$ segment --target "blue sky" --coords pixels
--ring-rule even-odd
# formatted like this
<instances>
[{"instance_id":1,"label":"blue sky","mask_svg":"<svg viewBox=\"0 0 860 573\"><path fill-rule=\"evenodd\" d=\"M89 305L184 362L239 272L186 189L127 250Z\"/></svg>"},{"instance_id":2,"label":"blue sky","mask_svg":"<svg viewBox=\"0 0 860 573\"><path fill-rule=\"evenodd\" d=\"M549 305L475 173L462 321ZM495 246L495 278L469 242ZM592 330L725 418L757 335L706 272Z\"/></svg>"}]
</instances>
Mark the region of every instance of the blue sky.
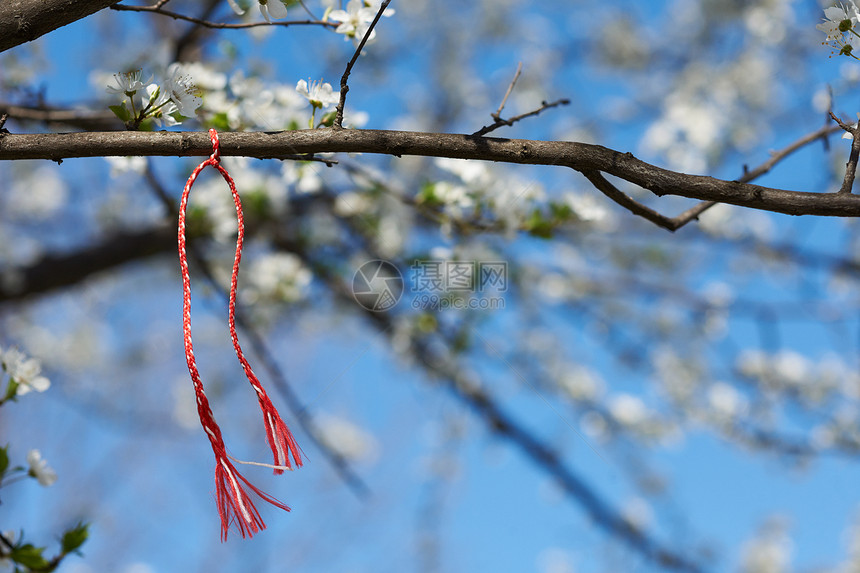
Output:
<instances>
[{"instance_id":1,"label":"blue sky","mask_svg":"<svg viewBox=\"0 0 860 573\"><path fill-rule=\"evenodd\" d=\"M191 570L396 571L416 569L417 540L428 507L439 511L435 527L444 569L468 571L554 571L545 564L562 554L578 572L601 569L593 556L608 553L607 540L543 474L422 375L398 360L385 338L354 317L317 316L305 309L291 313L268 334L272 349L311 409L349 418L376 438L379 450L376 462L356 467L373 495L360 501L339 482L319 453L308 445L308 466L281 479L250 468L246 475L295 509L290 516L259 505L269 529L252 540L217 541L219 526L212 496L212 458L200 427L180 428L171 419L174 380L186 377L176 304L180 285L146 294L133 287L151 279L147 268L134 267L119 280L38 301L20 316L62 331L64 317L76 318L78 295L109 324L92 326L102 334L129 326L145 342L138 371L120 362L99 364L92 379L80 380L80 373L50 372L55 389L4 407L0 427L20 459L30 447L39 447L61 476L49 490L24 482L3 492L2 530L20 526L35 539L52 540L61 528L83 517L94 525L83 559L69 559L68 571L152 571ZM655 508L658 538L689 549L706 540L724 557L715 570L727 570L737 563L739 549L771 515L789 515L794 564L799 570L828 565L845 554L843 532L857 512L860 472L854 460L824 457L800 468L778 457L746 452L708 433L691 431L682 444L646 453L652 466L671 475L670 491ZM572 432L573 414L548 408L542 391L526 385L484 347L473 366L492 380L503 405L540 436L565 445L565 460L618 508L635 493L618 466L636 459L637 446L616 450ZM207 333L198 344L204 379L211 380L214 408L231 447L247 459L264 457L252 394L230 383L242 375L224 346L226 327L218 298L195 293L195 326ZM296 28L257 43L242 31L223 34L239 48L236 68L251 69L253 60L275 57L273 75L286 85L307 77L335 82L341 71L337 65L321 66L317 55L339 50L345 60L351 45L312 29ZM103 97L88 81L88 57L101 30L95 18L61 28L38 42L52 68L40 78L47 100L56 104ZM420 92L427 79L423 72L432 50L391 50L393 75L403 82L379 84L360 62L352 78L349 103L370 113L369 127L388 127L407 110L401 92ZM550 89L555 97L573 97L590 115L611 97L630 91L621 74L596 75L593 68L568 63ZM642 390L649 380L612 364L610 355L574 314L541 309L576 334L577 352L590 358L613 389ZM835 221L771 216L779 237L805 236L806 249L839 252L847 232ZM761 180L763 184L799 189L823 187L822 163L834 160L815 145ZM502 91L531 41L487 46L471 64L482 80ZM821 125L808 97L816 84L798 95L791 129L777 130L746 159L754 166L776 148ZM781 327L781 343L817 357L832 347L829 327ZM576 109L540 117L503 135L548 137L578 113ZM508 308L489 319L494 345L519 340L517 309L512 299ZM634 123L630 131L606 128L604 144L635 151L645 125ZM95 408L78 389L89 384L117 388L115 409ZM743 294L754 299L797 294L796 284L750 283ZM63 172L101 178L108 170L105 161L66 160ZM739 319L730 322L734 344L756 346L761 339L750 321ZM815 82L837 76L845 62L822 55L814 65ZM582 33L571 17L551 32L550 41ZM718 261L701 276L702 284L732 272L728 264ZM519 252L558 256L543 243L524 239ZM427 479L426 464L443 460L451 464L440 480ZM105 21L121 21L125 32L146 16L109 13ZM163 173L184 172L185 163L159 158L155 166ZM446 438L440 420L464 426L465 437ZM737 177L742 161L727 161L715 174ZM94 208L87 188L72 190L84 210ZM82 231L65 226L54 231L65 244ZM409 33L392 26L391 46L406 40ZM122 403L132 389L143 390L141 403ZM551 186L546 169L523 172ZM534 6L522 16L529 18L553 12ZM114 351L129 352L127 339L114 339ZM641 561L629 556L617 566L625 570ZM461 131L490 121L488 112ZM699 236L684 230L666 241ZM0 320L14 322L12 307ZM171 272L161 265L157 279ZM797 280L824 280L818 275Z\"/></svg>"}]
</instances>

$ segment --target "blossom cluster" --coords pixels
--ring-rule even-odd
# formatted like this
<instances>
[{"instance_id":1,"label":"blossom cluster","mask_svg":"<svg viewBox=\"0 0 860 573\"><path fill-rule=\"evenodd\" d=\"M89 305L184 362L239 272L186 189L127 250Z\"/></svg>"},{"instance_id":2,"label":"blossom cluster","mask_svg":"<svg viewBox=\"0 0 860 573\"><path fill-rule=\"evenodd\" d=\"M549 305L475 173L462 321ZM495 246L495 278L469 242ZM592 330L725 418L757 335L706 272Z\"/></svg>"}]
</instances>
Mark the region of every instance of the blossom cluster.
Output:
<instances>
[{"instance_id":1,"label":"blossom cluster","mask_svg":"<svg viewBox=\"0 0 860 573\"><path fill-rule=\"evenodd\" d=\"M852 0L846 4L842 4L828 8L824 10L825 17L823 22L815 27L826 34L826 38L823 44L830 46L841 55L850 56L859 59L853 53L860 39L860 35L857 31L857 27L860 22L860 11Z\"/></svg>"},{"instance_id":2,"label":"blossom cluster","mask_svg":"<svg viewBox=\"0 0 860 573\"><path fill-rule=\"evenodd\" d=\"M7 389L5 399L9 399L27 394L32 391L43 392L50 387L50 381L45 377L41 375L41 365L37 360L28 356L16 348L9 348L5 350L0 346L0 367L8 376L10 380Z\"/></svg>"},{"instance_id":3,"label":"blossom cluster","mask_svg":"<svg viewBox=\"0 0 860 573\"><path fill-rule=\"evenodd\" d=\"M345 9L333 9L333 5L329 5L323 20L339 23L335 31L354 43L357 46L367 33L381 6L382 0L350 0ZM265 20L270 23L274 20L280 20L286 18L288 14L287 8L283 0L256 0L260 11ZM235 14L242 15L246 14L246 9L235 0L227 0ZM368 37L367 43L373 42L377 31L373 30ZM394 14L394 9L386 8L383 15L388 17Z\"/></svg>"},{"instance_id":4,"label":"blossom cluster","mask_svg":"<svg viewBox=\"0 0 860 573\"><path fill-rule=\"evenodd\" d=\"M181 123L184 119L193 117L202 103L200 91L180 64L174 63L167 68L164 80L160 83L151 83L152 77L144 81L141 69L135 70L114 75L116 86L107 86L107 92L123 98L121 104L109 107L126 125L138 128L145 119L150 119L157 125L175 125Z\"/></svg>"}]
</instances>

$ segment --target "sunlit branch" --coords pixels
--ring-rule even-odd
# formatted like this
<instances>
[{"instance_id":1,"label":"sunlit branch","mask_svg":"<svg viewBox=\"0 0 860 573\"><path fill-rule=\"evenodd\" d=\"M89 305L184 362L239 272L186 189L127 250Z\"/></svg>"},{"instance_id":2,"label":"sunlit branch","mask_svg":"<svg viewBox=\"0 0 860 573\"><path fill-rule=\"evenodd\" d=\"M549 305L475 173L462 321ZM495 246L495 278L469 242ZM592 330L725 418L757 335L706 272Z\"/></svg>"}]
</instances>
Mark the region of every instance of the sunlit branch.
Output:
<instances>
[{"instance_id":1,"label":"sunlit branch","mask_svg":"<svg viewBox=\"0 0 860 573\"><path fill-rule=\"evenodd\" d=\"M336 108L336 113L333 126L337 128L342 128L343 117L346 100L346 96L349 90L348 81L349 76L356 62L379 20L392 0L383 0L377 13L354 52L353 56L349 61L346 66L340 82L340 93L339 102Z\"/></svg>"},{"instance_id":2,"label":"sunlit branch","mask_svg":"<svg viewBox=\"0 0 860 573\"><path fill-rule=\"evenodd\" d=\"M846 164L846 170L841 188L840 187L839 193L847 194L852 192L853 185L860 156L860 128L849 125L843 122L830 110L830 115L837 123L839 127L847 133L851 135L852 144L848 162Z\"/></svg>"},{"instance_id":3,"label":"sunlit branch","mask_svg":"<svg viewBox=\"0 0 860 573\"><path fill-rule=\"evenodd\" d=\"M242 156L262 158L281 158L310 153L349 152L459 158L509 163L566 167L579 171L601 171L638 185L658 196L671 195L732 204L762 210L788 214L851 217L860 216L860 195L791 191L670 171L639 160L630 153L625 153L597 145L575 142L491 138L457 134L372 130L334 129L292 131L224 133L220 135L222 156ZM208 156L211 148L207 132L94 132L86 133L0 135L0 160L21 159L49 159L55 161L75 157L120 156Z\"/></svg>"}]
</instances>

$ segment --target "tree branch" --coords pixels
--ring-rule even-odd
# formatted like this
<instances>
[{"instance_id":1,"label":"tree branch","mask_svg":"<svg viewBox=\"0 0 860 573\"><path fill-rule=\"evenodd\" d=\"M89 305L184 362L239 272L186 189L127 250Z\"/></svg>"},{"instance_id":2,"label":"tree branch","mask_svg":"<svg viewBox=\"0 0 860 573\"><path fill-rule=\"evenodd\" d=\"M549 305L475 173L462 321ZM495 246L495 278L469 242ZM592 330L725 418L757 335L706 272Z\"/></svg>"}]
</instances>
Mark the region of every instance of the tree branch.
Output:
<instances>
[{"instance_id":1,"label":"tree branch","mask_svg":"<svg viewBox=\"0 0 860 573\"><path fill-rule=\"evenodd\" d=\"M47 33L113 5L118 0L4 0L3 8L0 12L0 52L36 39Z\"/></svg>"},{"instance_id":2,"label":"tree branch","mask_svg":"<svg viewBox=\"0 0 860 573\"><path fill-rule=\"evenodd\" d=\"M220 135L222 155L264 158L283 158L296 155L327 152L350 152L459 158L511 163L569 167L578 171L601 171L641 186L659 196L671 195L732 204L762 210L795 215L860 217L860 195L791 191L670 171L639 160L630 153L624 153L601 146L575 142L491 138L457 134L373 130L317 129L296 131L224 133ZM208 134L203 132L94 132L83 133L0 135L0 160L21 159L47 159L56 161L76 157L122 156L208 156L212 151Z\"/></svg>"},{"instance_id":3,"label":"tree branch","mask_svg":"<svg viewBox=\"0 0 860 573\"><path fill-rule=\"evenodd\" d=\"M336 23L311 20L302 20L275 22L261 21L257 22L237 23L226 23L214 22L181 14L163 9L160 5L152 6L129 6L118 4L111 6L111 10L122 11L145 12L166 16L178 20L186 21L206 28L217 29L243 29L266 26L277 26L286 27L300 25L316 25L326 27L337 27Z\"/></svg>"},{"instance_id":4,"label":"tree branch","mask_svg":"<svg viewBox=\"0 0 860 573\"><path fill-rule=\"evenodd\" d=\"M383 0L379 9L375 17L365 32L352 57L346 66L340 82L340 93L339 102L336 108L336 114L333 124L337 129L342 128L343 117L346 100L346 96L349 90L348 81L349 76L356 62L380 18L388 6L391 0Z\"/></svg>"},{"instance_id":5,"label":"tree branch","mask_svg":"<svg viewBox=\"0 0 860 573\"><path fill-rule=\"evenodd\" d=\"M829 114L837 123L840 128L852 136L852 144L842 185L838 193L844 194L851 193L858 165L858 160L860 160L860 128L843 123L831 110Z\"/></svg>"},{"instance_id":6,"label":"tree branch","mask_svg":"<svg viewBox=\"0 0 860 573\"><path fill-rule=\"evenodd\" d=\"M123 129L123 125L110 110L98 111L70 109L44 105L30 106L13 104L0 101L0 114L8 114L9 119L20 121L31 121L43 123L49 125L62 125L87 130L100 130Z\"/></svg>"}]
</instances>

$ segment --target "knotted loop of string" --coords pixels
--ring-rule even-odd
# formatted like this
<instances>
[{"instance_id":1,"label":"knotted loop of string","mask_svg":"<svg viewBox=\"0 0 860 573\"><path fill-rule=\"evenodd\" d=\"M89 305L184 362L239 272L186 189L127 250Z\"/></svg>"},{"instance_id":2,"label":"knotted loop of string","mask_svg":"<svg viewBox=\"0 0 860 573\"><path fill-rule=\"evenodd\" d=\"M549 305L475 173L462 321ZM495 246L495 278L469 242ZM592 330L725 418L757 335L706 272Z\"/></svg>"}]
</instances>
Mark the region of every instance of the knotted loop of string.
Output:
<instances>
[{"instance_id":1,"label":"knotted loop of string","mask_svg":"<svg viewBox=\"0 0 860 573\"><path fill-rule=\"evenodd\" d=\"M283 473L284 469L292 469L290 454L296 466L302 465L299 447L245 358L238 341L235 324L236 300L239 267L244 239L244 221L241 203L234 181L220 162L220 143L216 129L209 129L213 153L194 169L184 187L180 203L178 221L178 247L183 286L183 328L185 355L195 392L199 417L212 446L216 459L216 500L221 522L221 538L225 541L230 522L235 521L242 537L250 536L265 528L265 524L242 484L243 483L262 499L286 511L290 510L288 506L258 489L236 470L226 449L220 428L216 422L204 390L194 355L191 331L191 289L186 247L186 215L190 190L200 173L209 165L217 169L230 188L236 209L238 230L229 297L228 325L234 348L248 380L255 391L263 414L267 437L274 459L273 468L276 474Z\"/></svg>"}]
</instances>

